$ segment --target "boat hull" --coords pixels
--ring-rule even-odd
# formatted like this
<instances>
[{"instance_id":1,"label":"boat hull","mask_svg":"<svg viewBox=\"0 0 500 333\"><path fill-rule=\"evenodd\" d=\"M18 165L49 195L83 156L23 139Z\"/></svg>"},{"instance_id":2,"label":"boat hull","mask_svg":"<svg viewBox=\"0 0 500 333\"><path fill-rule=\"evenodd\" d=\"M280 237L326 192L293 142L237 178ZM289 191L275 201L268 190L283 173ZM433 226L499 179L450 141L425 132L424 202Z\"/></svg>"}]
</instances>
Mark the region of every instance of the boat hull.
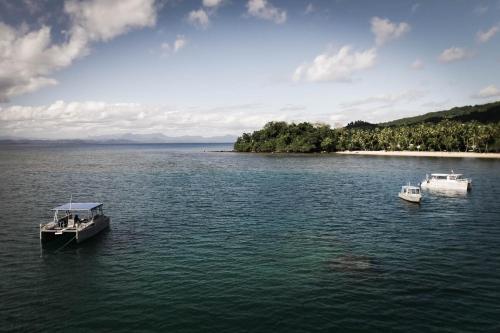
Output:
<instances>
[{"instance_id":1,"label":"boat hull","mask_svg":"<svg viewBox=\"0 0 500 333\"><path fill-rule=\"evenodd\" d=\"M84 230L79 230L76 234L76 243L80 243L94 236L100 232L108 228L110 223L110 218L109 217L105 217L96 221L91 225L87 226Z\"/></svg>"},{"instance_id":2,"label":"boat hull","mask_svg":"<svg viewBox=\"0 0 500 333\"><path fill-rule=\"evenodd\" d=\"M447 191L461 191L465 192L471 189L471 183L466 181L462 182L446 181L441 181L425 180L420 184L422 189L436 190Z\"/></svg>"},{"instance_id":3,"label":"boat hull","mask_svg":"<svg viewBox=\"0 0 500 333\"><path fill-rule=\"evenodd\" d=\"M40 241L43 243L53 243L66 242L70 240L75 238L75 230L71 231L57 232L54 230L44 230L40 231Z\"/></svg>"},{"instance_id":4,"label":"boat hull","mask_svg":"<svg viewBox=\"0 0 500 333\"><path fill-rule=\"evenodd\" d=\"M398 193L398 196L402 199L409 202L416 203L420 204L421 200L421 196L420 194L416 195L410 195L402 193Z\"/></svg>"},{"instance_id":5,"label":"boat hull","mask_svg":"<svg viewBox=\"0 0 500 333\"><path fill-rule=\"evenodd\" d=\"M83 228L81 227L77 229L73 228L59 229L45 229L41 227L40 234L40 239L42 243L51 243L68 242L74 240L78 243L80 243L94 236L105 229L109 228L110 222L110 218L106 216L102 216Z\"/></svg>"}]
</instances>

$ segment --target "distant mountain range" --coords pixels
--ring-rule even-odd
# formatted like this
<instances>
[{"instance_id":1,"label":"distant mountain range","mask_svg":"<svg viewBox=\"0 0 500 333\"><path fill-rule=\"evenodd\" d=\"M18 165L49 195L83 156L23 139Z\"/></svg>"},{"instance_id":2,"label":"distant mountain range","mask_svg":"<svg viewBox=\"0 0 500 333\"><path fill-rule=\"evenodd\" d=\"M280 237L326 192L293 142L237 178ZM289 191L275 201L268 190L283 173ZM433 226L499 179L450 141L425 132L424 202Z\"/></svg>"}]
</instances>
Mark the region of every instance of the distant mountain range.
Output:
<instances>
[{"instance_id":1,"label":"distant mountain range","mask_svg":"<svg viewBox=\"0 0 500 333\"><path fill-rule=\"evenodd\" d=\"M0 137L0 141L6 142L23 143L34 142L38 143L51 142L63 143L100 144L142 144L149 143L153 144L160 143L234 143L237 137L229 135L212 137L194 136L184 136L172 137L166 136L160 133L146 134L139 134L125 133L127 134L113 135L109 135L95 136L84 139L65 139L55 140L33 139L14 137Z\"/></svg>"},{"instance_id":2,"label":"distant mountain range","mask_svg":"<svg viewBox=\"0 0 500 333\"><path fill-rule=\"evenodd\" d=\"M209 137L197 136L184 136L174 137L166 136L160 133L144 134L139 134L125 133L127 134L115 135L111 135L95 136L88 139L87 141L107 142L111 141L117 143L123 142L124 143L233 143L237 137L229 135Z\"/></svg>"}]
</instances>

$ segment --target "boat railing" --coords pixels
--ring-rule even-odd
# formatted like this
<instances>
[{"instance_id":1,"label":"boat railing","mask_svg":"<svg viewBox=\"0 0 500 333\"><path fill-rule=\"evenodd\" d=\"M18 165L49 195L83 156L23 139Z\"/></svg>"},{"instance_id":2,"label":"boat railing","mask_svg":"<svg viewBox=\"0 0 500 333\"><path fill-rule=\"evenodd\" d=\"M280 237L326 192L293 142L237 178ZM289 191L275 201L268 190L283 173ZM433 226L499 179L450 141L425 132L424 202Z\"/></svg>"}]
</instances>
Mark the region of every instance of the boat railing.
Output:
<instances>
[{"instance_id":1,"label":"boat railing","mask_svg":"<svg viewBox=\"0 0 500 333\"><path fill-rule=\"evenodd\" d=\"M50 227L50 228L58 226L57 225L57 223L53 221L49 221L51 222L44 223L40 223L40 228L44 229Z\"/></svg>"}]
</instances>

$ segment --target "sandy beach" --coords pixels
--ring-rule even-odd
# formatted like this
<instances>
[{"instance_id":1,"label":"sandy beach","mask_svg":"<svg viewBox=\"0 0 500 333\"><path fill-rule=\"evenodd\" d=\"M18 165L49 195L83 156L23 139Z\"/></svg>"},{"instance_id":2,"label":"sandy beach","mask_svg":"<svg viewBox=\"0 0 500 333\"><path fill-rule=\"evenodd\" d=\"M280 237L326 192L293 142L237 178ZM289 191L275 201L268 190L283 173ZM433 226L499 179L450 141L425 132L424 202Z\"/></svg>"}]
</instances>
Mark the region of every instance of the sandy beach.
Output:
<instances>
[{"instance_id":1,"label":"sandy beach","mask_svg":"<svg viewBox=\"0 0 500 333\"><path fill-rule=\"evenodd\" d=\"M401 156L424 157L435 157L468 158L500 158L500 153L485 153L463 152L446 152L414 151L344 151L340 152L336 152L337 154L352 155L361 155L384 156Z\"/></svg>"}]
</instances>

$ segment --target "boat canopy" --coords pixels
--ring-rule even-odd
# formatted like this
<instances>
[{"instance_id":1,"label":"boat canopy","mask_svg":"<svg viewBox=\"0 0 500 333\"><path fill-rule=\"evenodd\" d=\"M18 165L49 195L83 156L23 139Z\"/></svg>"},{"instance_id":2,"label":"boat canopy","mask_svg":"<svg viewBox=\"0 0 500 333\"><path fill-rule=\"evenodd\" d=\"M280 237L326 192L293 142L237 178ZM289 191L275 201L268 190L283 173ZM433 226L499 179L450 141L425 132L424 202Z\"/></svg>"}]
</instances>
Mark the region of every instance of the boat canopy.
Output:
<instances>
[{"instance_id":1,"label":"boat canopy","mask_svg":"<svg viewBox=\"0 0 500 333\"><path fill-rule=\"evenodd\" d=\"M461 176L464 174L457 174L453 173L449 174L439 173L434 173L430 175L433 176L443 177L452 176Z\"/></svg>"},{"instance_id":2,"label":"boat canopy","mask_svg":"<svg viewBox=\"0 0 500 333\"><path fill-rule=\"evenodd\" d=\"M67 203L60 206L56 207L51 210L55 211L89 211L99 207L103 205L102 203Z\"/></svg>"},{"instance_id":3,"label":"boat canopy","mask_svg":"<svg viewBox=\"0 0 500 333\"><path fill-rule=\"evenodd\" d=\"M420 189L420 187L407 185L406 186L402 186L402 189Z\"/></svg>"}]
</instances>

